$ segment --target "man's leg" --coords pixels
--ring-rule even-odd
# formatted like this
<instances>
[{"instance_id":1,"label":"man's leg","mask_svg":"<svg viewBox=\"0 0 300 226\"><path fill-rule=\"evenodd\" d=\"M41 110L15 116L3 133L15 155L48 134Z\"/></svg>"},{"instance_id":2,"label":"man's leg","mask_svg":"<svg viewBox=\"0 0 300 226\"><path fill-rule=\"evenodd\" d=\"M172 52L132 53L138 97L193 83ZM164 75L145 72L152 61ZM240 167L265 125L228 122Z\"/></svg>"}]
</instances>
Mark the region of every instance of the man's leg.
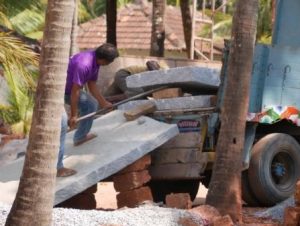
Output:
<instances>
[{"instance_id":1,"label":"man's leg","mask_svg":"<svg viewBox=\"0 0 300 226\"><path fill-rule=\"evenodd\" d=\"M93 123L93 117L91 117L80 121L74 136L74 145L78 145L82 143L87 140L91 139L95 137L95 135L91 134L87 134L89 133ZM98 107L98 104L96 100L90 95L83 91L80 91L80 95L78 105L80 116L83 116L93 112L97 111Z\"/></svg>"},{"instance_id":2,"label":"man's leg","mask_svg":"<svg viewBox=\"0 0 300 226\"><path fill-rule=\"evenodd\" d=\"M64 111L62 116L61 125L60 144L58 156L57 169L57 176L59 177L63 177L70 176L76 173L76 171L71 169L65 168L63 164L63 159L65 147L65 141L67 130L68 132L67 115L65 111Z\"/></svg>"}]
</instances>

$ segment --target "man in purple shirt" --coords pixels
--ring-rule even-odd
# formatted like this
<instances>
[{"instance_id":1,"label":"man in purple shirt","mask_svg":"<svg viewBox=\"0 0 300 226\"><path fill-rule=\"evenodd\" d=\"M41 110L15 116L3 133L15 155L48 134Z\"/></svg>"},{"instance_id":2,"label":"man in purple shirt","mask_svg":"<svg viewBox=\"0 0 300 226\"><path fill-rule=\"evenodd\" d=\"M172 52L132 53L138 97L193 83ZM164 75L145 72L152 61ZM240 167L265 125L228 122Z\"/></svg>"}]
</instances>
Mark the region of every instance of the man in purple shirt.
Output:
<instances>
[{"instance_id":1,"label":"man in purple shirt","mask_svg":"<svg viewBox=\"0 0 300 226\"><path fill-rule=\"evenodd\" d=\"M65 102L71 106L71 114L69 118L68 123L71 128L75 128L78 117L97 111L99 106L103 108L108 108L112 106L111 102L106 101L99 91L96 83L98 78L98 74L100 66L108 65L113 62L116 57L118 57L118 52L115 46L111 44L106 43L94 50L82 52L75 55L70 58L67 72L67 76L65 92ZM89 133L93 122L93 117L82 120L79 123L73 139L75 147L95 137L97 135ZM61 138L61 145L59 153L58 168L57 176L58 175L68 176L76 173L76 171L62 167L62 158L64 151L64 138L62 133ZM90 93L88 93L82 90L86 84ZM63 127L61 131L65 131Z\"/></svg>"}]
</instances>

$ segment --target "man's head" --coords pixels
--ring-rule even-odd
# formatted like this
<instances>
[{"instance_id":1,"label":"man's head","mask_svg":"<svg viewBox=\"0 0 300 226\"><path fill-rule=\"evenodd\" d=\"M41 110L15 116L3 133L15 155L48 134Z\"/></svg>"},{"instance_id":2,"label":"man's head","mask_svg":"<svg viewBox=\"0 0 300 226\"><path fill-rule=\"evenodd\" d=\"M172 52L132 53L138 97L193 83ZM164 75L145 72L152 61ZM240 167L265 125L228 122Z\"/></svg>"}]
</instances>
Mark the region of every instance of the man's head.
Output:
<instances>
[{"instance_id":1,"label":"man's head","mask_svg":"<svg viewBox=\"0 0 300 226\"><path fill-rule=\"evenodd\" d=\"M148 61L146 62L147 68L149 71L158 70L160 69L160 66L157 61Z\"/></svg>"},{"instance_id":2,"label":"man's head","mask_svg":"<svg viewBox=\"0 0 300 226\"><path fill-rule=\"evenodd\" d=\"M113 62L115 58L119 56L118 50L117 50L115 46L109 43L104 43L104 44L97 48L95 52L96 52L96 56L97 64L100 65L107 65Z\"/></svg>"}]
</instances>

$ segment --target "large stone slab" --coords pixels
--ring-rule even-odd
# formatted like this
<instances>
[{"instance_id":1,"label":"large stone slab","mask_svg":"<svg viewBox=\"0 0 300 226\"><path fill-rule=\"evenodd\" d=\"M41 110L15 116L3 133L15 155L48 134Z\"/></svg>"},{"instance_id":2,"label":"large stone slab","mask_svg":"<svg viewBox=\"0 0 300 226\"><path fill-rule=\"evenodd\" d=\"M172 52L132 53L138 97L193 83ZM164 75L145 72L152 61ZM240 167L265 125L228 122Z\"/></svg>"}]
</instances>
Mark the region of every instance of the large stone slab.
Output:
<instances>
[{"instance_id":1,"label":"large stone slab","mask_svg":"<svg viewBox=\"0 0 300 226\"><path fill-rule=\"evenodd\" d=\"M220 70L218 69L202 67L189 66L187 67L180 67L154 71L149 71L133 75L126 78L126 83L128 88L154 88L159 86L166 85L174 87L180 87L184 89L191 89L201 91L201 89L206 90L216 90L220 83L220 76L219 78Z\"/></svg>"},{"instance_id":2,"label":"large stone slab","mask_svg":"<svg viewBox=\"0 0 300 226\"><path fill-rule=\"evenodd\" d=\"M76 147L73 146L72 138L74 133L67 133L66 150L64 161L65 166L77 170L77 174L73 176L65 178L57 178L55 204L57 204L77 194L103 179L117 172L127 166L164 143L179 133L176 125L162 123L144 116L134 121L127 122L123 115L123 111L117 110L103 116L95 121L93 127L92 131L98 135L95 139ZM0 168L0 202L11 204L13 202L16 192L23 165L24 157L19 159L7 165Z\"/></svg>"},{"instance_id":3,"label":"large stone slab","mask_svg":"<svg viewBox=\"0 0 300 226\"><path fill-rule=\"evenodd\" d=\"M213 107L215 104L214 96L210 95L202 95L200 96L192 96L184 97L172 98L164 99L142 100L137 100L128 102L119 106L118 105L118 109L123 110L127 110L132 109L138 106L151 102L155 103L157 110L170 110L183 109L181 110L187 109L200 108Z\"/></svg>"}]
</instances>

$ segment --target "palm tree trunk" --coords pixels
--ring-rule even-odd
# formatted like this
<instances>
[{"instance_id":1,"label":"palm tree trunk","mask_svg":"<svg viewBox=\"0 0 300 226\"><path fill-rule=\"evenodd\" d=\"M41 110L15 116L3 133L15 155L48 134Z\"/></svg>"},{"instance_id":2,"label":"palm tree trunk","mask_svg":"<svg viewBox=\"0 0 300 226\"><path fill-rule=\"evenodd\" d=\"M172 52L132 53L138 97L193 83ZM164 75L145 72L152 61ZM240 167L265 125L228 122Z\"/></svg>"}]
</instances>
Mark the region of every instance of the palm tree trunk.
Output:
<instances>
[{"instance_id":1,"label":"palm tree trunk","mask_svg":"<svg viewBox=\"0 0 300 226\"><path fill-rule=\"evenodd\" d=\"M78 10L79 2L78 0L74 0L75 7L73 17L72 23L71 36L71 45L69 57L70 56L74 55L79 52L79 50L77 44L78 25Z\"/></svg>"},{"instance_id":2,"label":"palm tree trunk","mask_svg":"<svg viewBox=\"0 0 300 226\"><path fill-rule=\"evenodd\" d=\"M116 30L117 16L117 0L106 0L106 14L107 32L107 43L110 43L116 46L117 46Z\"/></svg>"},{"instance_id":3,"label":"palm tree trunk","mask_svg":"<svg viewBox=\"0 0 300 226\"><path fill-rule=\"evenodd\" d=\"M6 222L6 226L43 225L51 226L56 176L56 167L59 145L59 140L63 107L63 98L70 45L70 38L72 21L74 9L74 0L49 0L46 15L46 23L40 60L40 75L35 100L35 104L31 129L29 137L29 142L26 153L24 165L16 197Z\"/></svg>"},{"instance_id":4,"label":"palm tree trunk","mask_svg":"<svg viewBox=\"0 0 300 226\"><path fill-rule=\"evenodd\" d=\"M207 204L214 206L219 210L222 215L229 214L235 222L241 222L241 155L244 145L244 141L246 121L246 117L248 109L252 64L257 24L258 10L258 0L247 1L245 0L238 0L233 20L232 37L232 41L229 56L227 84L225 89L224 100L221 113L221 127L216 149L216 161L214 165L212 178L206 200Z\"/></svg>"},{"instance_id":5,"label":"palm tree trunk","mask_svg":"<svg viewBox=\"0 0 300 226\"><path fill-rule=\"evenodd\" d=\"M165 27L164 23L165 13L166 0L153 0L152 19L152 30L151 39L150 56L164 57L164 49L165 31Z\"/></svg>"},{"instance_id":6,"label":"palm tree trunk","mask_svg":"<svg viewBox=\"0 0 300 226\"><path fill-rule=\"evenodd\" d=\"M182 19L183 26L184 32L184 36L186 47L187 56L190 60L191 58L191 45L192 27L192 19L189 5L190 1L188 0L180 0L180 4Z\"/></svg>"}]
</instances>

